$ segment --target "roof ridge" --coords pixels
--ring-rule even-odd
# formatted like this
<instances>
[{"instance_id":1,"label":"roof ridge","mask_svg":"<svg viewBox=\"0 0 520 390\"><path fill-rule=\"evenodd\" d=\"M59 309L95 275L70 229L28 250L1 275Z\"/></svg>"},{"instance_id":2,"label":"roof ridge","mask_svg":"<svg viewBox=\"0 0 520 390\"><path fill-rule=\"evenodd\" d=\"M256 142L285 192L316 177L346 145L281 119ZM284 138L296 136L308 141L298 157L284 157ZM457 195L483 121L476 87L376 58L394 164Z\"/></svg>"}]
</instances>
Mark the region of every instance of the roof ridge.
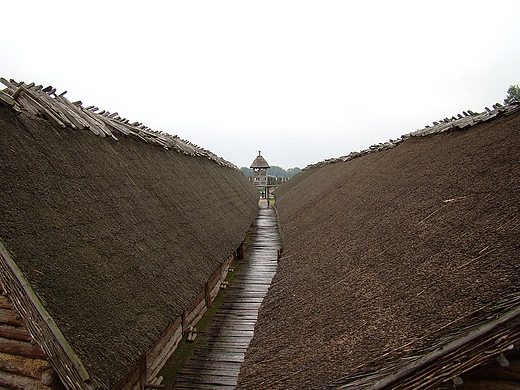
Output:
<instances>
[{"instance_id":1,"label":"roof ridge","mask_svg":"<svg viewBox=\"0 0 520 390\"><path fill-rule=\"evenodd\" d=\"M93 106L84 107L81 101L70 102L65 96L67 91L57 94L56 89L51 86L45 87L33 83L18 82L0 77L0 82L6 86L0 97L18 113L25 111L31 114L44 117L60 127L70 127L74 129L87 129L98 136L114 138L117 142L118 138L114 135L118 133L139 138L145 142L157 144L168 150L171 149L187 155L205 157L218 164L236 170L240 170L237 166L211 152L177 136L159 131L153 130L139 122L131 122L125 118L121 118L118 112L111 113L105 110L99 111L99 107Z\"/></svg>"},{"instance_id":2,"label":"roof ridge","mask_svg":"<svg viewBox=\"0 0 520 390\"><path fill-rule=\"evenodd\" d=\"M344 162L371 153L390 149L396 146L400 143L412 137L416 137L427 136L441 133L451 131L461 130L481 122L485 122L501 115L510 115L520 110L520 102L516 101L503 105L495 102L492 109L485 107L485 111L480 113L469 110L450 118L447 117L438 121L432 122L433 126L426 125L423 129L419 129L403 135L397 139L391 139L387 142L372 145L368 148L360 151L354 151L347 155L336 158L326 159L320 162L309 165L302 169L303 171L333 163Z\"/></svg>"}]
</instances>

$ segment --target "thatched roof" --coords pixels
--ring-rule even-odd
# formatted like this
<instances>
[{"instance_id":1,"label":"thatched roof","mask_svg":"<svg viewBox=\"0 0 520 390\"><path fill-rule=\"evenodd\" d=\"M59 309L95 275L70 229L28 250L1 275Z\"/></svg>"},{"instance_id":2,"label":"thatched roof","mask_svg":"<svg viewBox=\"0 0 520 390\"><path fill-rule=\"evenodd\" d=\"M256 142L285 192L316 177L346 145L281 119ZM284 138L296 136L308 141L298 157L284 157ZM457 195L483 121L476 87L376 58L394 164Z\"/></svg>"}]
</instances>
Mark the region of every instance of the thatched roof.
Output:
<instances>
[{"instance_id":1,"label":"thatched roof","mask_svg":"<svg viewBox=\"0 0 520 390\"><path fill-rule=\"evenodd\" d=\"M270 168L269 164L267 162L263 156L261 156L261 151L259 151L259 154L251 164L250 168Z\"/></svg>"},{"instance_id":2,"label":"thatched roof","mask_svg":"<svg viewBox=\"0 0 520 390\"><path fill-rule=\"evenodd\" d=\"M284 250L276 275L259 314L259 320L239 378L239 388L255 389L350 388L365 388L378 382L396 387L394 373L400 373L399 384L409 380L408 389L431 388L495 357L520 339L519 313L520 273L518 257L520 240L520 106L514 105L448 120L407 136L393 145L377 145L366 151L312 166L297 175L275 192ZM444 363L434 367L442 351ZM424 377L419 377L418 369L428 371Z\"/></svg>"},{"instance_id":3,"label":"thatched roof","mask_svg":"<svg viewBox=\"0 0 520 390\"><path fill-rule=\"evenodd\" d=\"M241 243L257 212L258 193L237 168L212 154L177 138L95 112L76 103L74 111L61 95L31 85L11 83L16 87L3 92L0 101L0 239L3 244L0 272L0 283L5 283L9 273L19 272L61 333L79 360L78 370L85 369L79 376L92 388L109 388L121 380L171 323L189 307L208 279ZM43 340L43 350L52 349L56 340ZM59 356L52 356L54 365L63 364ZM13 264L7 264L6 257L11 257ZM22 295L22 289L10 293Z\"/></svg>"}]
</instances>

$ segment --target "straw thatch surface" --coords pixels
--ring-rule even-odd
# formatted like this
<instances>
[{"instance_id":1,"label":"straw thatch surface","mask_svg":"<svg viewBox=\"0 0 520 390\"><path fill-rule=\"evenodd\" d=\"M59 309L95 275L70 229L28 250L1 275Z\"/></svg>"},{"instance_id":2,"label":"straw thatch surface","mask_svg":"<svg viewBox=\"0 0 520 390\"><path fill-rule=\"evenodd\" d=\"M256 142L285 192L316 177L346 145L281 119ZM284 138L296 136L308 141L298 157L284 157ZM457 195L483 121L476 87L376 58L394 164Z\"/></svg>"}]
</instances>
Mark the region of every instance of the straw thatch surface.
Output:
<instances>
[{"instance_id":1,"label":"straw thatch surface","mask_svg":"<svg viewBox=\"0 0 520 390\"><path fill-rule=\"evenodd\" d=\"M199 157L144 142L140 138L117 133L117 139L97 137L88 131L56 126L23 110L18 116L11 106L0 102L0 238L47 310L90 374L92 386L109 387L123 378L175 318L190 306L209 278L241 243L257 212L258 193L239 171L204 156Z\"/></svg>"},{"instance_id":2,"label":"straw thatch surface","mask_svg":"<svg viewBox=\"0 0 520 390\"><path fill-rule=\"evenodd\" d=\"M516 298L520 292L520 117L518 110L510 115L497 117L463 130L450 128L442 134L411 137L386 150L313 166L293 178L277 191L277 207L284 244L284 252L270 290L261 309L258 323L239 378L239 389L292 389L337 387L355 380L356 375L382 372L385 367L398 367L464 333L468 328L494 318L512 305L499 305Z\"/></svg>"}]
</instances>

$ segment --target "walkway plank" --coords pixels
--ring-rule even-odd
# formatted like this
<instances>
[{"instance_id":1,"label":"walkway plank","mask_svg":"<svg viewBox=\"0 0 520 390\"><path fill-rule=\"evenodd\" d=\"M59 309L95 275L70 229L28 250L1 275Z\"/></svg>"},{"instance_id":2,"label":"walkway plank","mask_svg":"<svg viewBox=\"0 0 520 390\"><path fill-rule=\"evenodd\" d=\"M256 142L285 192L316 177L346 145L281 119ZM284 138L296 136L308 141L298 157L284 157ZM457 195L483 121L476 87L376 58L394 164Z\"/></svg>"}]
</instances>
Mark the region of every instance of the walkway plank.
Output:
<instances>
[{"instance_id":1,"label":"walkway plank","mask_svg":"<svg viewBox=\"0 0 520 390\"><path fill-rule=\"evenodd\" d=\"M240 268L236 270L233 282L228 286L224 300L214 317L212 324L203 332L207 338L206 343L195 350L194 355L179 372L173 389L216 389L223 390L232 389L236 386L239 370L249 343L253 336L255 324L260 306L276 271L277 261L277 252L280 247L280 240L275 213L272 208L267 208L265 202L260 208L251 237L252 243L247 250L246 257Z\"/></svg>"}]
</instances>

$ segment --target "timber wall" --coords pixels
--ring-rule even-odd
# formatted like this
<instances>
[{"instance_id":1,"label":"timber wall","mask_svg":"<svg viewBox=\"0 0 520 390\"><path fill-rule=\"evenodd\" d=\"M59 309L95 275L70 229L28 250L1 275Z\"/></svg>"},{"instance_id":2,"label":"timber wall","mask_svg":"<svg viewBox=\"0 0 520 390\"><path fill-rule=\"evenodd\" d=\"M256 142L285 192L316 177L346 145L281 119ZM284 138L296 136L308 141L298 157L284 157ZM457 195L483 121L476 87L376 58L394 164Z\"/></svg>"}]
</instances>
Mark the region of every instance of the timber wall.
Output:
<instances>
[{"instance_id":1,"label":"timber wall","mask_svg":"<svg viewBox=\"0 0 520 390\"><path fill-rule=\"evenodd\" d=\"M161 382L157 378L157 376L164 365L176 349L183 337L187 335L187 330L194 327L211 306L227 276L232 261L236 258L236 254L232 254L226 260L212 276L191 306L168 327L166 331L141 361L139 364L134 367L129 378L125 378L124 382L114 388L118 390L135 390L144 388L143 379L147 384Z\"/></svg>"},{"instance_id":2,"label":"timber wall","mask_svg":"<svg viewBox=\"0 0 520 390\"><path fill-rule=\"evenodd\" d=\"M39 344L35 341L22 321L20 314L16 311L2 285L0 283L0 388L14 389L55 390L63 388L60 382Z\"/></svg>"}]
</instances>

